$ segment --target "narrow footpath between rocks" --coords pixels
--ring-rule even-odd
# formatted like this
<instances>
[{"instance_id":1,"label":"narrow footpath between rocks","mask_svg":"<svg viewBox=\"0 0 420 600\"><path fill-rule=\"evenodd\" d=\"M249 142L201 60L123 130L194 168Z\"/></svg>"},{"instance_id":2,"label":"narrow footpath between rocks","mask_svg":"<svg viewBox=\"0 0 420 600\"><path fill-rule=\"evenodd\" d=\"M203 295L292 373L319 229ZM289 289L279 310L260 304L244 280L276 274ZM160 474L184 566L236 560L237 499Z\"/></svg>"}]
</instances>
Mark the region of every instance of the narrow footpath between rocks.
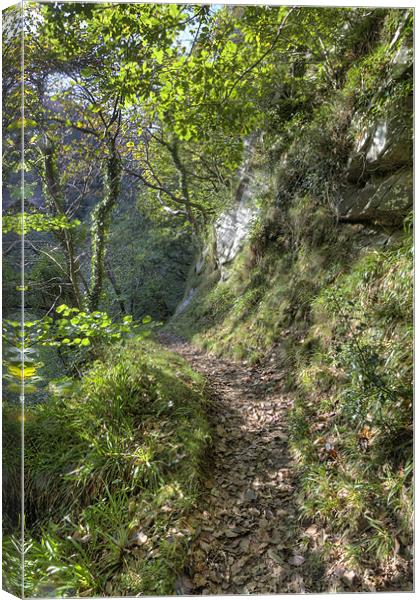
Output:
<instances>
[{"instance_id":1,"label":"narrow footpath between rocks","mask_svg":"<svg viewBox=\"0 0 420 600\"><path fill-rule=\"evenodd\" d=\"M206 376L213 402L209 414L214 429L213 448L209 470L208 493L195 519L198 523L198 534L190 549L190 559L187 572L177 580L177 594L260 594L290 592L305 593L303 573L305 559L298 551L296 541L296 518L292 465L287 446L287 414L291 401L282 390L283 374L272 368L259 369L215 358L175 338L164 336L161 341L185 358L193 368Z\"/></svg>"}]
</instances>

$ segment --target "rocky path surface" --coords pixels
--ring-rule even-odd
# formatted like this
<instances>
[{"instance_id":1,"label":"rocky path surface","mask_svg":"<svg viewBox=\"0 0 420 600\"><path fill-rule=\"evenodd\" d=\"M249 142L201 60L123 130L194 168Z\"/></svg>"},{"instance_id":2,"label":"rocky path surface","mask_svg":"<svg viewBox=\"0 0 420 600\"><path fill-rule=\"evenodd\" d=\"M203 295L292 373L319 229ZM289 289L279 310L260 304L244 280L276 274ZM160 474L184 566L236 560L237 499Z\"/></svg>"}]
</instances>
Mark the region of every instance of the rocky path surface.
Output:
<instances>
[{"instance_id":1,"label":"rocky path surface","mask_svg":"<svg viewBox=\"0 0 420 600\"><path fill-rule=\"evenodd\" d=\"M296 546L294 492L292 464L287 447L286 417L291 401L282 390L283 374L274 369L258 369L232 363L205 354L188 344L174 338L166 337L163 341L207 377L213 400L210 415L214 430L214 445L209 476L207 483L208 493L197 515L198 535L191 547L188 571L177 582L177 594L263 594L288 592L305 593L303 573L305 559Z\"/></svg>"}]
</instances>

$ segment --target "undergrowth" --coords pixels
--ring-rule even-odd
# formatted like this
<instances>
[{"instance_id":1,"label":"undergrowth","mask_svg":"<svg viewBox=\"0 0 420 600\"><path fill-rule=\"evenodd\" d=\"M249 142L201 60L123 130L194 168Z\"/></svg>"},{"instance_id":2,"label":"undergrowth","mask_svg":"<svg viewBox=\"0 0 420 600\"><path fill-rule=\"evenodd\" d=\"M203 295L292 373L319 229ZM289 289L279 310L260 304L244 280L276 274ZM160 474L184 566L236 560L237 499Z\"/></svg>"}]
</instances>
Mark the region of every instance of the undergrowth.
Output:
<instances>
[{"instance_id":1,"label":"undergrowth","mask_svg":"<svg viewBox=\"0 0 420 600\"><path fill-rule=\"evenodd\" d=\"M372 42L350 65L340 87L306 116L298 112L284 125L274 145L272 132L261 162L265 162L271 200L265 204L247 242L228 269L228 276L218 280L219 272L196 277L192 284L195 292L187 309L170 320L168 327L213 353L249 363L263 362L284 372L285 391L292 391L295 402L290 416L291 448L299 469L299 501L303 529L313 522L324 535L320 543L303 536L302 543L311 546L314 557L322 554L329 566L353 569L360 590L389 586L393 589L408 589L412 554L412 293L413 287L411 218L402 214L392 227L380 225L374 220L351 224L339 219L336 209L352 150L360 133L355 125L371 123L373 118L388 119L409 136L411 119L408 104L412 91L412 74L409 68L393 80L395 52L405 43L410 48L411 22L408 16L402 24L398 40L391 43L400 15L392 13ZM319 580L317 591L325 591L327 584ZM394 115L403 116L400 124Z\"/></svg>"},{"instance_id":2,"label":"undergrowth","mask_svg":"<svg viewBox=\"0 0 420 600\"><path fill-rule=\"evenodd\" d=\"M363 575L374 565L403 574L412 555L412 371L412 237L409 233L390 249L369 251L357 261L351 270L323 289L312 302L312 322L306 338L306 353L300 356L296 372L297 394L290 422L292 437L291 447L299 465L301 482L300 504L303 518L316 521L324 526L331 540L328 551Z\"/></svg>"},{"instance_id":3,"label":"undergrowth","mask_svg":"<svg viewBox=\"0 0 420 600\"><path fill-rule=\"evenodd\" d=\"M125 347L113 347L105 359L95 364L68 397L52 396L45 403L27 408L25 418L25 500L26 516L24 592L26 596L45 596L174 594L175 579L184 566L187 543L193 531L190 518L200 493L200 473L209 437L209 430L205 414L204 382L182 359L153 343L138 340ZM12 536L4 536L5 578L8 589L20 593L18 549L22 549L19 540ZM3 418L12 431L17 412L7 408ZM9 487L18 482L8 482Z\"/></svg>"}]
</instances>

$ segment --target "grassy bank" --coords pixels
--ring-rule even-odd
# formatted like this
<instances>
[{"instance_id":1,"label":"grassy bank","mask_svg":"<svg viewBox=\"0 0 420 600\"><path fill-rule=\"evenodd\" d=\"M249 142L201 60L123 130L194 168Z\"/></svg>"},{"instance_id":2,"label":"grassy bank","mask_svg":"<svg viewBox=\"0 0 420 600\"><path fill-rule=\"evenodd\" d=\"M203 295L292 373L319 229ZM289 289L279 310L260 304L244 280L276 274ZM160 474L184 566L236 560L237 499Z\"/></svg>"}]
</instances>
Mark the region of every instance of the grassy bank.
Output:
<instances>
[{"instance_id":1,"label":"grassy bank","mask_svg":"<svg viewBox=\"0 0 420 600\"><path fill-rule=\"evenodd\" d=\"M311 303L311 325L303 340L295 365L296 398L290 421L292 438L291 447L299 466L301 484L299 501L303 522L315 522L328 534L322 551L332 561L353 569L361 582L375 586L379 574L384 584L408 590L413 538L412 371L412 237L408 234L391 248L366 252L353 266L320 292Z\"/></svg>"},{"instance_id":2,"label":"grassy bank","mask_svg":"<svg viewBox=\"0 0 420 600\"><path fill-rule=\"evenodd\" d=\"M188 541L193 531L190 519L200 493L200 473L209 439L209 431L205 414L204 382L182 359L149 341L133 341L126 347L113 347L105 358L94 365L75 388L67 395L52 396L47 402L27 409L25 427L26 538L25 595L37 596L174 594L176 576L182 571ZM8 589L19 592L19 560L14 561L13 545L19 544L15 538L5 536L6 560L5 578ZM13 453L14 410L8 409L4 417Z\"/></svg>"}]
</instances>

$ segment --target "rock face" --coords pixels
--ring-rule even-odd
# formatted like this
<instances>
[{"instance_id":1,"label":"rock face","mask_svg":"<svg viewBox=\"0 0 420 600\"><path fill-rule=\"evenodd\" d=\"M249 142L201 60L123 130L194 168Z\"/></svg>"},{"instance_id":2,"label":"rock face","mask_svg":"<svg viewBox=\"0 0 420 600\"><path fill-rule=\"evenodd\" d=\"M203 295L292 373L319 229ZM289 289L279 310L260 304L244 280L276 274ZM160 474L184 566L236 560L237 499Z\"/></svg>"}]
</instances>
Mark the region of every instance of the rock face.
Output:
<instances>
[{"instance_id":1,"label":"rock face","mask_svg":"<svg viewBox=\"0 0 420 600\"><path fill-rule=\"evenodd\" d=\"M250 164L252 157L253 149L252 144L248 144L248 158L245 162L240 174L240 178L235 197L235 202L231 209L222 214L216 222L214 227L216 264L221 273L222 279L226 279L228 275L228 266L235 258L242 248L254 223L259 212L257 199L266 193L269 188L267 173L254 167Z\"/></svg>"},{"instance_id":2,"label":"rock face","mask_svg":"<svg viewBox=\"0 0 420 600\"><path fill-rule=\"evenodd\" d=\"M386 119L381 119L360 133L354 152L350 156L348 167L348 182L356 184L366 179L371 174L388 173L411 163L412 157L412 130L411 126L412 114L412 99L410 98L403 110L396 114L391 115Z\"/></svg>"},{"instance_id":3,"label":"rock face","mask_svg":"<svg viewBox=\"0 0 420 600\"><path fill-rule=\"evenodd\" d=\"M215 224L216 250L217 261L223 272L223 267L234 259L243 245L252 224L258 212L258 210L253 202L252 186L249 178L247 175L241 182L239 188L239 202L229 211L221 215Z\"/></svg>"},{"instance_id":4,"label":"rock face","mask_svg":"<svg viewBox=\"0 0 420 600\"><path fill-rule=\"evenodd\" d=\"M196 289L194 288L190 288L188 292L182 301L177 306L174 314L177 315L181 313L186 310L196 293Z\"/></svg>"},{"instance_id":5,"label":"rock face","mask_svg":"<svg viewBox=\"0 0 420 600\"><path fill-rule=\"evenodd\" d=\"M396 225L401 223L401 218L408 213L412 206L413 198L413 169L403 167L394 173L383 177L372 177L361 190L350 186L342 195L338 208L340 216L350 222L359 222L364 221L380 223L384 225Z\"/></svg>"},{"instance_id":6,"label":"rock face","mask_svg":"<svg viewBox=\"0 0 420 600\"><path fill-rule=\"evenodd\" d=\"M240 173L239 183L235 195L235 201L231 209L221 214L214 225L212 238L203 248L194 266L194 276L201 278L205 278L209 271L219 273L222 280L226 280L229 276L228 266L235 258L242 248L259 210L256 204L256 197L267 190L267 186L261 179L260 174L254 175L247 160ZM183 299L178 305L175 311L175 316L185 311L195 296L198 289L192 287L187 292Z\"/></svg>"},{"instance_id":7,"label":"rock face","mask_svg":"<svg viewBox=\"0 0 420 600\"><path fill-rule=\"evenodd\" d=\"M364 125L360 117L354 116L352 129L356 140L354 148L349 157L346 180L341 187L341 197L336 206L339 219L357 222L374 222L385 225L393 225L400 222L413 206L413 172L412 168L413 150L412 124L413 118L413 98L408 96L402 106L400 101L387 110L385 115L368 125ZM404 77L412 65L412 49L401 46L396 52L392 63L391 78L386 85ZM386 94L386 87L378 91L378 98Z\"/></svg>"}]
</instances>

